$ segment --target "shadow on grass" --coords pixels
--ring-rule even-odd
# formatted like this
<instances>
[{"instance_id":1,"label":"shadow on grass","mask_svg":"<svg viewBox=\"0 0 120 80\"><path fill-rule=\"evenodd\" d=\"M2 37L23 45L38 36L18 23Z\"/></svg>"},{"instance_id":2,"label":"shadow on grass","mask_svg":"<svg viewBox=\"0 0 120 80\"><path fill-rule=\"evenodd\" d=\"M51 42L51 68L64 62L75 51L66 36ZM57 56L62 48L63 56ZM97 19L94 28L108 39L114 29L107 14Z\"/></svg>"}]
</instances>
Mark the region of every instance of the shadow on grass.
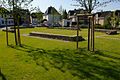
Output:
<instances>
[{"instance_id":1,"label":"shadow on grass","mask_svg":"<svg viewBox=\"0 0 120 80\"><path fill-rule=\"evenodd\" d=\"M36 63L36 65L41 66L47 71L48 71L52 68L54 68L61 71L61 72L66 73L64 72L69 72L71 74L75 77L77 76L78 77L81 79L98 80L119 80L120 78L120 58L116 58L116 57L105 53L104 51L100 51L92 52L86 51L88 50L84 48L77 50L64 49L62 50L58 49L50 50L46 50L25 45L21 45L23 46L21 47L10 45L10 47L21 51L27 52L29 56L31 56Z\"/></svg>"},{"instance_id":2,"label":"shadow on grass","mask_svg":"<svg viewBox=\"0 0 120 80\"><path fill-rule=\"evenodd\" d=\"M3 80L7 80L5 76L1 71L1 68L0 71L0 78Z\"/></svg>"}]
</instances>

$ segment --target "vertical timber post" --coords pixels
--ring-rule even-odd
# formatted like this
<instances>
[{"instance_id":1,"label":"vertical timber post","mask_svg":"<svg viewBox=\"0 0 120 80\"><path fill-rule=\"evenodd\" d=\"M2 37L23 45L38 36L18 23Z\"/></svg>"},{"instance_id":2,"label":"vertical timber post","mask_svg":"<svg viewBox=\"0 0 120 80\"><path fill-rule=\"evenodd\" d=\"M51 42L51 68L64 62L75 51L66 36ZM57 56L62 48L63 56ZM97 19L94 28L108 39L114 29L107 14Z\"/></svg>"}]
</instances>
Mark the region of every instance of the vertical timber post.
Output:
<instances>
[{"instance_id":1,"label":"vertical timber post","mask_svg":"<svg viewBox=\"0 0 120 80\"><path fill-rule=\"evenodd\" d=\"M88 51L90 51L90 27L91 25L90 18L89 16L89 21L88 32Z\"/></svg>"},{"instance_id":2,"label":"vertical timber post","mask_svg":"<svg viewBox=\"0 0 120 80\"><path fill-rule=\"evenodd\" d=\"M15 40L15 44L18 45L17 38L16 30L15 21L15 8L14 4L15 6L14 0L12 0L13 6L13 14L14 26L14 32Z\"/></svg>"},{"instance_id":3,"label":"vertical timber post","mask_svg":"<svg viewBox=\"0 0 120 80\"><path fill-rule=\"evenodd\" d=\"M94 21L94 14L92 18L93 22L93 34L92 32L93 36L93 45L92 49L93 47L92 51L95 51L94 44L95 46L95 39L94 41L95 37L95 34L94 36L95 29L94 24L95 26Z\"/></svg>"},{"instance_id":4,"label":"vertical timber post","mask_svg":"<svg viewBox=\"0 0 120 80\"><path fill-rule=\"evenodd\" d=\"M77 40L76 38L77 42L76 48L78 49L79 47L79 17L77 15Z\"/></svg>"},{"instance_id":5,"label":"vertical timber post","mask_svg":"<svg viewBox=\"0 0 120 80\"><path fill-rule=\"evenodd\" d=\"M20 33L19 21L19 15L17 16L18 18L17 17L18 20L17 22L18 28L17 27L18 32L18 40L19 46L21 46L21 42Z\"/></svg>"},{"instance_id":6,"label":"vertical timber post","mask_svg":"<svg viewBox=\"0 0 120 80\"><path fill-rule=\"evenodd\" d=\"M93 48L93 16L91 14L91 51Z\"/></svg>"},{"instance_id":7,"label":"vertical timber post","mask_svg":"<svg viewBox=\"0 0 120 80\"><path fill-rule=\"evenodd\" d=\"M8 38L8 31L7 20L7 15L5 13L5 18L6 30L6 37L7 47L9 45Z\"/></svg>"}]
</instances>

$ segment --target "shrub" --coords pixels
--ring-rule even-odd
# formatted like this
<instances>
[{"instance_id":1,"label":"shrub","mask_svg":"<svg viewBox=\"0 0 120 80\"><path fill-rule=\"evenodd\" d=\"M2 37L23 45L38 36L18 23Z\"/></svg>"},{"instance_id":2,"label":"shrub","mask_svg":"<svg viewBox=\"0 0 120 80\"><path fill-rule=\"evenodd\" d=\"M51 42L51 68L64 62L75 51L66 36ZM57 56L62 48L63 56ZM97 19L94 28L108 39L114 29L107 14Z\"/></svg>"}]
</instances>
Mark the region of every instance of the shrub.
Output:
<instances>
[{"instance_id":1,"label":"shrub","mask_svg":"<svg viewBox=\"0 0 120 80\"><path fill-rule=\"evenodd\" d=\"M97 24L96 23L95 28L101 29L105 28L99 24Z\"/></svg>"},{"instance_id":2,"label":"shrub","mask_svg":"<svg viewBox=\"0 0 120 80\"><path fill-rule=\"evenodd\" d=\"M105 17L104 23L103 27L106 29L107 29L111 28L111 22L110 24L111 19L111 15L109 15Z\"/></svg>"}]
</instances>

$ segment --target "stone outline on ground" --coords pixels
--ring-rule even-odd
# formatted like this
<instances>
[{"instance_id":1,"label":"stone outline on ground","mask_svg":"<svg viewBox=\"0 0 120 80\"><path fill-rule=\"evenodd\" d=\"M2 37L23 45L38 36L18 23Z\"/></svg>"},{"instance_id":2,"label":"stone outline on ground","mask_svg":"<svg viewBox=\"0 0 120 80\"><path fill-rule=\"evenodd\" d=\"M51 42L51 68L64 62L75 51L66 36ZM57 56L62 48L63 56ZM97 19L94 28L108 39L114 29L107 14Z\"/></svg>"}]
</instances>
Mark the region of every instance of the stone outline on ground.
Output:
<instances>
[{"instance_id":1,"label":"stone outline on ground","mask_svg":"<svg viewBox=\"0 0 120 80\"><path fill-rule=\"evenodd\" d=\"M76 42L77 39L79 40L77 41L85 41L85 39L81 36L72 36L68 35L56 34L50 33L36 32L32 32L28 34L30 35L28 36L33 36L46 38L55 39L67 41ZM78 37L79 38L77 38L77 37Z\"/></svg>"}]
</instances>

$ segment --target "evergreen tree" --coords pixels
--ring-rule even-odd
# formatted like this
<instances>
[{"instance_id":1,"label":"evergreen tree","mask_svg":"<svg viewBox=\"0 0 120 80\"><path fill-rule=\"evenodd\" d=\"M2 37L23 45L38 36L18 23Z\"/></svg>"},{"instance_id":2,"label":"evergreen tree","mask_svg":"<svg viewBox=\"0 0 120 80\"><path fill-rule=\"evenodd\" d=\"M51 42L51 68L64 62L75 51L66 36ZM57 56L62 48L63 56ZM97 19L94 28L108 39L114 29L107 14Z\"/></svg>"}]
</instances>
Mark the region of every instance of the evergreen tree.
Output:
<instances>
[{"instance_id":1,"label":"evergreen tree","mask_svg":"<svg viewBox=\"0 0 120 80\"><path fill-rule=\"evenodd\" d=\"M63 14L62 17L63 19L67 19L68 17L67 11L65 10L63 10Z\"/></svg>"}]
</instances>

